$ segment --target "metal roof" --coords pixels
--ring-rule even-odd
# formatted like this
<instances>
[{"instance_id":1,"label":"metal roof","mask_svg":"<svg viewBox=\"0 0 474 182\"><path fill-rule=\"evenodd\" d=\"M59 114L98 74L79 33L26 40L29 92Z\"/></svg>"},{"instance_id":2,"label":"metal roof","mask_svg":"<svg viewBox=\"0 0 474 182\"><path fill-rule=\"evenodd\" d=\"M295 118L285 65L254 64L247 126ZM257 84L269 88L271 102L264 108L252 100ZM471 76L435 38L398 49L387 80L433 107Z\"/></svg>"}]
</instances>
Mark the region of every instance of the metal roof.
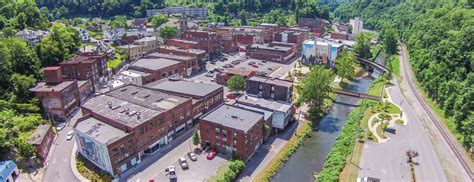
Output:
<instances>
[{"instance_id":1,"label":"metal roof","mask_svg":"<svg viewBox=\"0 0 474 182\"><path fill-rule=\"evenodd\" d=\"M88 118L77 123L75 127L75 129L81 133L86 135L95 140L101 143L103 143L107 145L112 143L128 135L127 133L122 130L108 124L100 121L94 117L86 116Z\"/></svg>"},{"instance_id":2,"label":"metal roof","mask_svg":"<svg viewBox=\"0 0 474 182\"><path fill-rule=\"evenodd\" d=\"M230 105L225 104L204 116L202 119L206 121L222 125L227 127L232 128L246 132L249 130L261 120L263 120L263 114Z\"/></svg>"},{"instance_id":3,"label":"metal roof","mask_svg":"<svg viewBox=\"0 0 474 182\"><path fill-rule=\"evenodd\" d=\"M180 93L188 95L193 96L203 97L223 88L223 87L219 85L213 84L198 83L189 81L169 81L169 80L164 82L150 83L150 88L166 91Z\"/></svg>"}]
</instances>

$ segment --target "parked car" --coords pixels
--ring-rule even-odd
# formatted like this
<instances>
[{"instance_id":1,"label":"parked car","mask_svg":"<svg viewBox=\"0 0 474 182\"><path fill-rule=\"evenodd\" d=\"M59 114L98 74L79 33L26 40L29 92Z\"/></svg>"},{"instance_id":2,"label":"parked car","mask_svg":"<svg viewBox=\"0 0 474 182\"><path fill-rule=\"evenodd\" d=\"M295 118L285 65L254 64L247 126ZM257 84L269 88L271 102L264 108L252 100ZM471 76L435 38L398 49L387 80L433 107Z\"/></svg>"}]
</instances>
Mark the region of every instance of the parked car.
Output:
<instances>
[{"instance_id":1,"label":"parked car","mask_svg":"<svg viewBox=\"0 0 474 182\"><path fill-rule=\"evenodd\" d=\"M379 178L369 177L358 177L357 180L357 182L380 182L380 179Z\"/></svg>"},{"instance_id":2,"label":"parked car","mask_svg":"<svg viewBox=\"0 0 474 182\"><path fill-rule=\"evenodd\" d=\"M262 63L266 63L267 61L266 60L262 60Z\"/></svg>"},{"instance_id":3,"label":"parked car","mask_svg":"<svg viewBox=\"0 0 474 182\"><path fill-rule=\"evenodd\" d=\"M56 130L59 131L60 131L65 127L65 123L59 123L58 125L57 123Z\"/></svg>"},{"instance_id":4,"label":"parked car","mask_svg":"<svg viewBox=\"0 0 474 182\"><path fill-rule=\"evenodd\" d=\"M209 77L213 77L215 75L213 73L209 72L208 73L207 72L205 76Z\"/></svg>"},{"instance_id":5,"label":"parked car","mask_svg":"<svg viewBox=\"0 0 474 182\"><path fill-rule=\"evenodd\" d=\"M189 166L185 158L184 157L180 157L178 160L179 163L182 169L189 169Z\"/></svg>"},{"instance_id":6,"label":"parked car","mask_svg":"<svg viewBox=\"0 0 474 182\"><path fill-rule=\"evenodd\" d=\"M188 155L188 156L191 161L197 161L197 156L194 152L190 152L186 154Z\"/></svg>"},{"instance_id":7,"label":"parked car","mask_svg":"<svg viewBox=\"0 0 474 182\"><path fill-rule=\"evenodd\" d=\"M387 127L386 126L385 131L393 134L396 134L396 129L395 128Z\"/></svg>"},{"instance_id":8,"label":"parked car","mask_svg":"<svg viewBox=\"0 0 474 182\"><path fill-rule=\"evenodd\" d=\"M220 72L222 71L218 68L216 68L212 71L216 72Z\"/></svg>"},{"instance_id":9,"label":"parked car","mask_svg":"<svg viewBox=\"0 0 474 182\"><path fill-rule=\"evenodd\" d=\"M236 97L237 96L231 93L227 95L227 98L230 99L235 99Z\"/></svg>"},{"instance_id":10,"label":"parked car","mask_svg":"<svg viewBox=\"0 0 474 182\"><path fill-rule=\"evenodd\" d=\"M72 139L74 135L74 131L69 131L67 134L66 138L67 140L71 140Z\"/></svg>"},{"instance_id":11,"label":"parked car","mask_svg":"<svg viewBox=\"0 0 474 182\"><path fill-rule=\"evenodd\" d=\"M209 63L215 65L217 63L213 61Z\"/></svg>"},{"instance_id":12,"label":"parked car","mask_svg":"<svg viewBox=\"0 0 474 182\"><path fill-rule=\"evenodd\" d=\"M165 172L171 175L174 175L176 173L176 169L175 166L168 166L165 170Z\"/></svg>"},{"instance_id":13,"label":"parked car","mask_svg":"<svg viewBox=\"0 0 474 182\"><path fill-rule=\"evenodd\" d=\"M212 160L217 154L217 152L216 151L212 151L208 153L210 154L207 155L207 159L210 160Z\"/></svg>"},{"instance_id":14,"label":"parked car","mask_svg":"<svg viewBox=\"0 0 474 182\"><path fill-rule=\"evenodd\" d=\"M263 63L258 63L258 65L263 65Z\"/></svg>"},{"instance_id":15,"label":"parked car","mask_svg":"<svg viewBox=\"0 0 474 182\"><path fill-rule=\"evenodd\" d=\"M255 64L250 65L255 68L259 68L259 66Z\"/></svg>"}]
</instances>

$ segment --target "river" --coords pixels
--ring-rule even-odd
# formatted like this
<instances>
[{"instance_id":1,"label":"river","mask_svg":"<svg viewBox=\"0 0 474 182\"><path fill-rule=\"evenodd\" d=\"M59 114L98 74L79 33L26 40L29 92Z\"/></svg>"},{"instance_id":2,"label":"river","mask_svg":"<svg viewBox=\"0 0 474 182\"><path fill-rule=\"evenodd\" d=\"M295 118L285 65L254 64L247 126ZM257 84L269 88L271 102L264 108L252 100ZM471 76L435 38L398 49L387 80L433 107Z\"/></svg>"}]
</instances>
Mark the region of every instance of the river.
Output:
<instances>
[{"instance_id":1,"label":"river","mask_svg":"<svg viewBox=\"0 0 474 182\"><path fill-rule=\"evenodd\" d=\"M335 142L335 139L339 134L350 113L359 99L357 98L340 95L336 97L336 101L328 114L323 118L318 126L319 130L313 132L312 137L305 140L302 145L271 180L273 182L303 182L314 181L313 173L320 171L325 160ZM371 83L374 79L367 77L365 78L357 78L348 85L346 89L363 93L367 93Z\"/></svg>"}]
</instances>

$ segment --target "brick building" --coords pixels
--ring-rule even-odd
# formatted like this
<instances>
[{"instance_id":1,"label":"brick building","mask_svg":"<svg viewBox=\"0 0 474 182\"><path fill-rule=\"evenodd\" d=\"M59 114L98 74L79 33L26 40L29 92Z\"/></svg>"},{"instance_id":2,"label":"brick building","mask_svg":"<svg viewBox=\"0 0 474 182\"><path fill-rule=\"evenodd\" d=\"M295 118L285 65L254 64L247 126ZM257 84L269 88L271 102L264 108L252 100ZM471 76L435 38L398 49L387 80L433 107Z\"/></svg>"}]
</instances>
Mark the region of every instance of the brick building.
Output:
<instances>
[{"instance_id":1,"label":"brick building","mask_svg":"<svg viewBox=\"0 0 474 182\"><path fill-rule=\"evenodd\" d=\"M310 31L318 35L323 35L325 31L325 21L324 19L316 18L298 18L298 26L301 27L306 27L310 29Z\"/></svg>"},{"instance_id":2,"label":"brick building","mask_svg":"<svg viewBox=\"0 0 474 182\"><path fill-rule=\"evenodd\" d=\"M349 34L344 32L332 32L330 36L331 39L348 40L349 40Z\"/></svg>"},{"instance_id":3,"label":"brick building","mask_svg":"<svg viewBox=\"0 0 474 182\"><path fill-rule=\"evenodd\" d=\"M155 37L144 37L133 41L133 44L131 44L119 46L117 48L123 51L128 56L130 60L136 60L143 57L148 54L155 52L157 52L159 47L159 42L157 38Z\"/></svg>"},{"instance_id":4,"label":"brick building","mask_svg":"<svg viewBox=\"0 0 474 182\"><path fill-rule=\"evenodd\" d=\"M141 156L145 154L149 154L161 149L188 128L192 123L192 99L177 96L134 85L126 85L92 98L82 106L83 118L79 119L74 128L76 132L76 139L78 146L78 151L87 159L100 168L115 176L119 175L141 161Z\"/></svg>"},{"instance_id":5,"label":"brick building","mask_svg":"<svg viewBox=\"0 0 474 182\"><path fill-rule=\"evenodd\" d=\"M186 56L180 55L174 55L170 53L169 54L159 53L153 53L145 56L146 59L155 59L162 58L177 61L182 63L183 64L186 71L185 74L185 76L190 76L195 73L199 72L201 69L199 66L197 57Z\"/></svg>"},{"instance_id":6,"label":"brick building","mask_svg":"<svg viewBox=\"0 0 474 182\"><path fill-rule=\"evenodd\" d=\"M291 103L291 100L293 88L293 84L291 81L274 78L265 77L259 76L254 76L246 80L246 90L247 94L252 95L266 99L269 99L284 102Z\"/></svg>"},{"instance_id":7,"label":"brick building","mask_svg":"<svg viewBox=\"0 0 474 182\"><path fill-rule=\"evenodd\" d=\"M30 136L28 139L28 143L34 146L38 155L43 162L46 160L51 146L55 137L55 136L50 125L45 124L37 127L34 132Z\"/></svg>"},{"instance_id":8,"label":"brick building","mask_svg":"<svg viewBox=\"0 0 474 182\"><path fill-rule=\"evenodd\" d=\"M47 67L43 69L45 77L45 82L40 82L34 87L29 90L34 92L36 96L40 101L43 108L44 108L45 114L56 122L66 121L67 119L80 104L80 97L77 80L63 80L61 71L61 67Z\"/></svg>"},{"instance_id":9,"label":"brick building","mask_svg":"<svg viewBox=\"0 0 474 182\"><path fill-rule=\"evenodd\" d=\"M244 79L247 79L255 75L255 71L251 70L234 68L228 68L216 75L216 83L223 85L227 85L227 81L233 76L238 75L244 77Z\"/></svg>"},{"instance_id":10,"label":"brick building","mask_svg":"<svg viewBox=\"0 0 474 182\"><path fill-rule=\"evenodd\" d=\"M250 46L247 46L246 51L247 56L248 56L254 59L269 61L281 63L288 63L295 59L297 57L292 48L288 47L276 46L266 45L254 44Z\"/></svg>"},{"instance_id":11,"label":"brick building","mask_svg":"<svg viewBox=\"0 0 474 182\"><path fill-rule=\"evenodd\" d=\"M267 100L262 98L258 98L250 96L243 96L245 97L240 97L236 99L235 106L255 111L259 112L263 112L265 117L270 117L265 119L266 123L276 131L276 132L281 131L291 122L295 113L295 109L292 103L288 103L271 100Z\"/></svg>"},{"instance_id":12,"label":"brick building","mask_svg":"<svg viewBox=\"0 0 474 182\"><path fill-rule=\"evenodd\" d=\"M161 58L153 59L147 59L143 58L136 61L129 66L128 71L133 70L133 72L142 75L142 84L144 85L160 79L175 75L178 76L184 76L186 71L183 63L181 62L168 59Z\"/></svg>"},{"instance_id":13,"label":"brick building","mask_svg":"<svg viewBox=\"0 0 474 182\"><path fill-rule=\"evenodd\" d=\"M222 49L223 52L228 53L232 53L237 52L239 48L238 45L237 38L235 36L226 34L228 35L222 35L220 38L220 42Z\"/></svg>"},{"instance_id":14,"label":"brick building","mask_svg":"<svg viewBox=\"0 0 474 182\"><path fill-rule=\"evenodd\" d=\"M197 49L199 45L199 43L195 41L184 40L178 39L168 39L165 41L165 45L170 46L174 46L185 49Z\"/></svg>"},{"instance_id":15,"label":"brick building","mask_svg":"<svg viewBox=\"0 0 474 182\"><path fill-rule=\"evenodd\" d=\"M274 34L274 40L275 42L292 43L300 44L304 42L305 41L307 37L304 33L295 31L284 31Z\"/></svg>"},{"instance_id":16,"label":"brick building","mask_svg":"<svg viewBox=\"0 0 474 182\"><path fill-rule=\"evenodd\" d=\"M192 41L198 42L199 43L197 48L200 49L204 50L210 55L212 55L217 52L218 48L217 36L216 32L197 30L189 30L182 33L182 39Z\"/></svg>"},{"instance_id":17,"label":"brick building","mask_svg":"<svg viewBox=\"0 0 474 182\"><path fill-rule=\"evenodd\" d=\"M213 111L203 116L199 124L201 139L203 143L224 153L237 156L244 160L248 160L258 148L259 148L263 141L263 133L264 127L263 114L253 111L225 104Z\"/></svg>"},{"instance_id":18,"label":"brick building","mask_svg":"<svg viewBox=\"0 0 474 182\"><path fill-rule=\"evenodd\" d=\"M206 61L210 60L209 59L209 55L208 55L205 50L197 49L185 49L174 46L160 46L158 52L166 54L180 55L185 56L196 57L198 61L199 68L202 70L205 70L206 66Z\"/></svg>"},{"instance_id":19,"label":"brick building","mask_svg":"<svg viewBox=\"0 0 474 182\"><path fill-rule=\"evenodd\" d=\"M192 116L193 114L193 119L197 119L204 114L212 110L223 103L223 87L219 85L214 84L196 83L196 82L177 80L179 81L169 80L161 80L145 85L150 88L155 89L159 91L180 96L187 97L191 97L193 100L193 109Z\"/></svg>"},{"instance_id":20,"label":"brick building","mask_svg":"<svg viewBox=\"0 0 474 182\"><path fill-rule=\"evenodd\" d=\"M90 54L81 54L76 56L61 63L60 64L61 70L64 78L68 79L85 80L91 80L95 91L98 91L101 86L106 84L109 78L109 73L107 68L107 64L106 54L101 54L103 53L97 54L94 53Z\"/></svg>"}]
</instances>

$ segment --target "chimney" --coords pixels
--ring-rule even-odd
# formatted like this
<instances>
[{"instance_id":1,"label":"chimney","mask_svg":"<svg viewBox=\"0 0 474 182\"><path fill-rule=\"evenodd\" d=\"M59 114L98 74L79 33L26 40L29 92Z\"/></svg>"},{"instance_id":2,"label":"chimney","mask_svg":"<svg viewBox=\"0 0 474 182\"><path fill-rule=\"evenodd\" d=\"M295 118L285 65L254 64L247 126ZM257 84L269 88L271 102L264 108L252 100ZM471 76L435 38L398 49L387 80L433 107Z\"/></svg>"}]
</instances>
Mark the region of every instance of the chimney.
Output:
<instances>
[{"instance_id":1,"label":"chimney","mask_svg":"<svg viewBox=\"0 0 474 182\"><path fill-rule=\"evenodd\" d=\"M61 67L57 66L55 67L47 67L43 68L44 73L45 81L47 84L54 84L61 83L63 80L62 76Z\"/></svg>"},{"instance_id":2,"label":"chimney","mask_svg":"<svg viewBox=\"0 0 474 182\"><path fill-rule=\"evenodd\" d=\"M128 115L129 115L129 108L125 108L125 114Z\"/></svg>"},{"instance_id":3,"label":"chimney","mask_svg":"<svg viewBox=\"0 0 474 182\"><path fill-rule=\"evenodd\" d=\"M108 103L109 109L112 109L112 103L110 102Z\"/></svg>"},{"instance_id":4,"label":"chimney","mask_svg":"<svg viewBox=\"0 0 474 182\"><path fill-rule=\"evenodd\" d=\"M140 114L142 113L138 112L135 114L137 115L137 119L140 119L141 118Z\"/></svg>"}]
</instances>

